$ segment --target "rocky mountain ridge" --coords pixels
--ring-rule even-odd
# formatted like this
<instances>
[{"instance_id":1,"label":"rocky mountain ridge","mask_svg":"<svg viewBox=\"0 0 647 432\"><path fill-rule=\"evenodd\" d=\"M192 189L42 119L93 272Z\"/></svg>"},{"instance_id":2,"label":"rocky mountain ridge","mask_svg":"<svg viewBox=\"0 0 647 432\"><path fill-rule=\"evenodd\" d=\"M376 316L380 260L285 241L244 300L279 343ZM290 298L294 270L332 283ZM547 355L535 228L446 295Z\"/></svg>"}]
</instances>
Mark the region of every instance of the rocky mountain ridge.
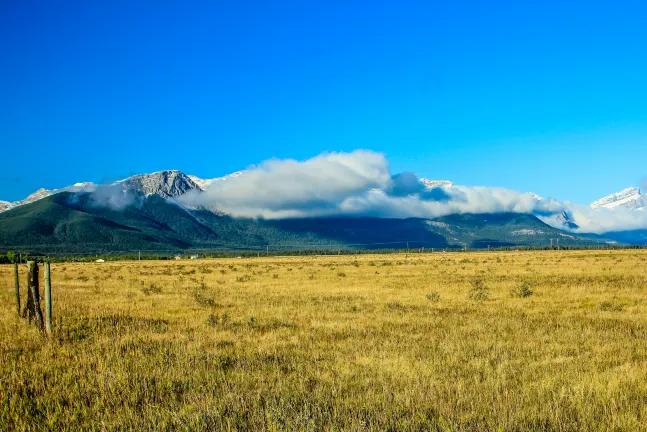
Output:
<instances>
[{"instance_id":1,"label":"rocky mountain ridge","mask_svg":"<svg viewBox=\"0 0 647 432\"><path fill-rule=\"evenodd\" d=\"M211 184L232 180L245 175L249 171L245 170L237 171L226 176L208 179L203 179L194 175L188 175L178 170L165 170L146 174L135 175L108 185L118 187L124 191L130 190L140 192L146 195L157 195L164 198L171 198L183 195L193 190L205 191ZM0 212L37 201L57 193L66 192L92 192L100 186L91 182L81 182L64 188L50 190L41 188L24 199L14 202L0 201ZM420 182L428 189L439 187L453 187L454 183L444 180L432 180L421 178Z\"/></svg>"},{"instance_id":2,"label":"rocky mountain ridge","mask_svg":"<svg viewBox=\"0 0 647 432\"><path fill-rule=\"evenodd\" d=\"M115 182L114 185L121 187L123 191L128 191L132 190L140 192L146 195L157 195L163 198L170 198L182 195L192 190L201 190L200 186L188 176L181 172L176 170L167 170L147 174L137 175Z\"/></svg>"},{"instance_id":3,"label":"rocky mountain ridge","mask_svg":"<svg viewBox=\"0 0 647 432\"><path fill-rule=\"evenodd\" d=\"M647 207L647 195L641 193L640 189L636 187L630 187L621 191L602 198L590 204L590 207L594 209L604 208L608 209L621 208L626 208L634 210L645 210Z\"/></svg>"}]
</instances>

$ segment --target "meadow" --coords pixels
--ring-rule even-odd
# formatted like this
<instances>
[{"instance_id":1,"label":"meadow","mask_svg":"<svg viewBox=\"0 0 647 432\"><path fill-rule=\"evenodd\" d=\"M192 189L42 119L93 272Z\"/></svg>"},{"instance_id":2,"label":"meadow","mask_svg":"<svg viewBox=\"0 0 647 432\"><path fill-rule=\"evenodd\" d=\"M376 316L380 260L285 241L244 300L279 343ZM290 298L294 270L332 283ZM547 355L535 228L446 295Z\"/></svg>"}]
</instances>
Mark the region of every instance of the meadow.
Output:
<instances>
[{"instance_id":1,"label":"meadow","mask_svg":"<svg viewBox=\"0 0 647 432\"><path fill-rule=\"evenodd\" d=\"M644 250L449 253L230 259L52 264L55 331L49 339L15 315L12 266L0 265L0 430L414 430L595 431L647 429L647 254ZM20 277L24 301L25 265Z\"/></svg>"}]
</instances>

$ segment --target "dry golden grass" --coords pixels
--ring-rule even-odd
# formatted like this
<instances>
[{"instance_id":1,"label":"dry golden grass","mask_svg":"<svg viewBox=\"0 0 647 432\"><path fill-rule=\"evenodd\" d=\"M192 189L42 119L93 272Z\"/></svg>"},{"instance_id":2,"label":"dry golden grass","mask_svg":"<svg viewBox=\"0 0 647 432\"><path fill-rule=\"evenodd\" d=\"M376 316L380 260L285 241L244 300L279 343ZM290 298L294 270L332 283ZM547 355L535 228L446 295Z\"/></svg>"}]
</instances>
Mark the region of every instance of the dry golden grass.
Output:
<instances>
[{"instance_id":1,"label":"dry golden grass","mask_svg":"<svg viewBox=\"0 0 647 432\"><path fill-rule=\"evenodd\" d=\"M646 430L647 422L647 253L640 251L575 251L571 252L474 253L277 258L75 264L52 264L54 315L63 319L53 338L45 338L14 313L12 266L0 266L0 415L0 430L175 430Z\"/></svg>"}]
</instances>

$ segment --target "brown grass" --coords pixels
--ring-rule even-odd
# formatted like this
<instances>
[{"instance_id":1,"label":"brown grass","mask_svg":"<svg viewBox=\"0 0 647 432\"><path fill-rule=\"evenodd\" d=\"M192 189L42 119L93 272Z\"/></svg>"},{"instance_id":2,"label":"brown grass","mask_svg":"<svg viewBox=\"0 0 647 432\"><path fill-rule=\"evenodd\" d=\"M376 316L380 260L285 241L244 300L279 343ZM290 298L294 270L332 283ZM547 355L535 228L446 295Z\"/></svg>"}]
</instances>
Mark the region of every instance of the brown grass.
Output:
<instances>
[{"instance_id":1,"label":"brown grass","mask_svg":"<svg viewBox=\"0 0 647 432\"><path fill-rule=\"evenodd\" d=\"M0 266L0 386L0 430L224 430L645 430L647 423L647 253L640 251L573 252L475 253L409 255L349 256L207 260L171 262L128 262L52 265L55 317L63 319L53 338L45 338L15 315L12 266ZM526 286L532 294L517 294Z\"/></svg>"}]
</instances>

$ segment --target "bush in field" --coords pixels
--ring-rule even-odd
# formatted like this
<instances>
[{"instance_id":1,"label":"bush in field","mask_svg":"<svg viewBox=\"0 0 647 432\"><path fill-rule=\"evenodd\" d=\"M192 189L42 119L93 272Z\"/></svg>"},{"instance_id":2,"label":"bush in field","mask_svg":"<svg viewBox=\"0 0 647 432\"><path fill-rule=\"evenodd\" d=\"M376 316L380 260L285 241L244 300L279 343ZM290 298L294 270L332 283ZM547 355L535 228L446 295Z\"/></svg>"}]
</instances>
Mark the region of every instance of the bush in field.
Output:
<instances>
[{"instance_id":1,"label":"bush in field","mask_svg":"<svg viewBox=\"0 0 647 432\"><path fill-rule=\"evenodd\" d=\"M197 304L203 307L215 307L216 303L214 298L210 296L204 295L197 290L195 290L193 294L195 300Z\"/></svg>"},{"instance_id":2,"label":"bush in field","mask_svg":"<svg viewBox=\"0 0 647 432\"><path fill-rule=\"evenodd\" d=\"M142 287L141 291L145 294L144 295L158 294L162 292L162 288L158 285L154 283L152 283L147 286Z\"/></svg>"},{"instance_id":3,"label":"bush in field","mask_svg":"<svg viewBox=\"0 0 647 432\"><path fill-rule=\"evenodd\" d=\"M427 294L426 293L426 298L431 302L437 302L440 300L440 296L438 292L434 291L431 292Z\"/></svg>"},{"instance_id":4,"label":"bush in field","mask_svg":"<svg viewBox=\"0 0 647 432\"><path fill-rule=\"evenodd\" d=\"M530 288L530 284L529 283L524 281L519 283L512 289L511 289L510 293L512 297L521 298L525 298L530 296L534 293L533 292Z\"/></svg>"},{"instance_id":5,"label":"bush in field","mask_svg":"<svg viewBox=\"0 0 647 432\"><path fill-rule=\"evenodd\" d=\"M623 307L623 305L621 304L609 301L603 301L599 306L599 310L604 311L608 311L617 312L622 311Z\"/></svg>"},{"instance_id":6,"label":"bush in field","mask_svg":"<svg viewBox=\"0 0 647 432\"><path fill-rule=\"evenodd\" d=\"M207 324L213 327L217 327L219 325L226 325L229 321L229 316L226 312L219 316L217 313L213 313L211 314L210 314L207 320Z\"/></svg>"},{"instance_id":7,"label":"bush in field","mask_svg":"<svg viewBox=\"0 0 647 432\"><path fill-rule=\"evenodd\" d=\"M468 298L475 301L484 301L489 299L489 290L484 284L482 279L476 279L471 280L471 287L468 293Z\"/></svg>"}]
</instances>

